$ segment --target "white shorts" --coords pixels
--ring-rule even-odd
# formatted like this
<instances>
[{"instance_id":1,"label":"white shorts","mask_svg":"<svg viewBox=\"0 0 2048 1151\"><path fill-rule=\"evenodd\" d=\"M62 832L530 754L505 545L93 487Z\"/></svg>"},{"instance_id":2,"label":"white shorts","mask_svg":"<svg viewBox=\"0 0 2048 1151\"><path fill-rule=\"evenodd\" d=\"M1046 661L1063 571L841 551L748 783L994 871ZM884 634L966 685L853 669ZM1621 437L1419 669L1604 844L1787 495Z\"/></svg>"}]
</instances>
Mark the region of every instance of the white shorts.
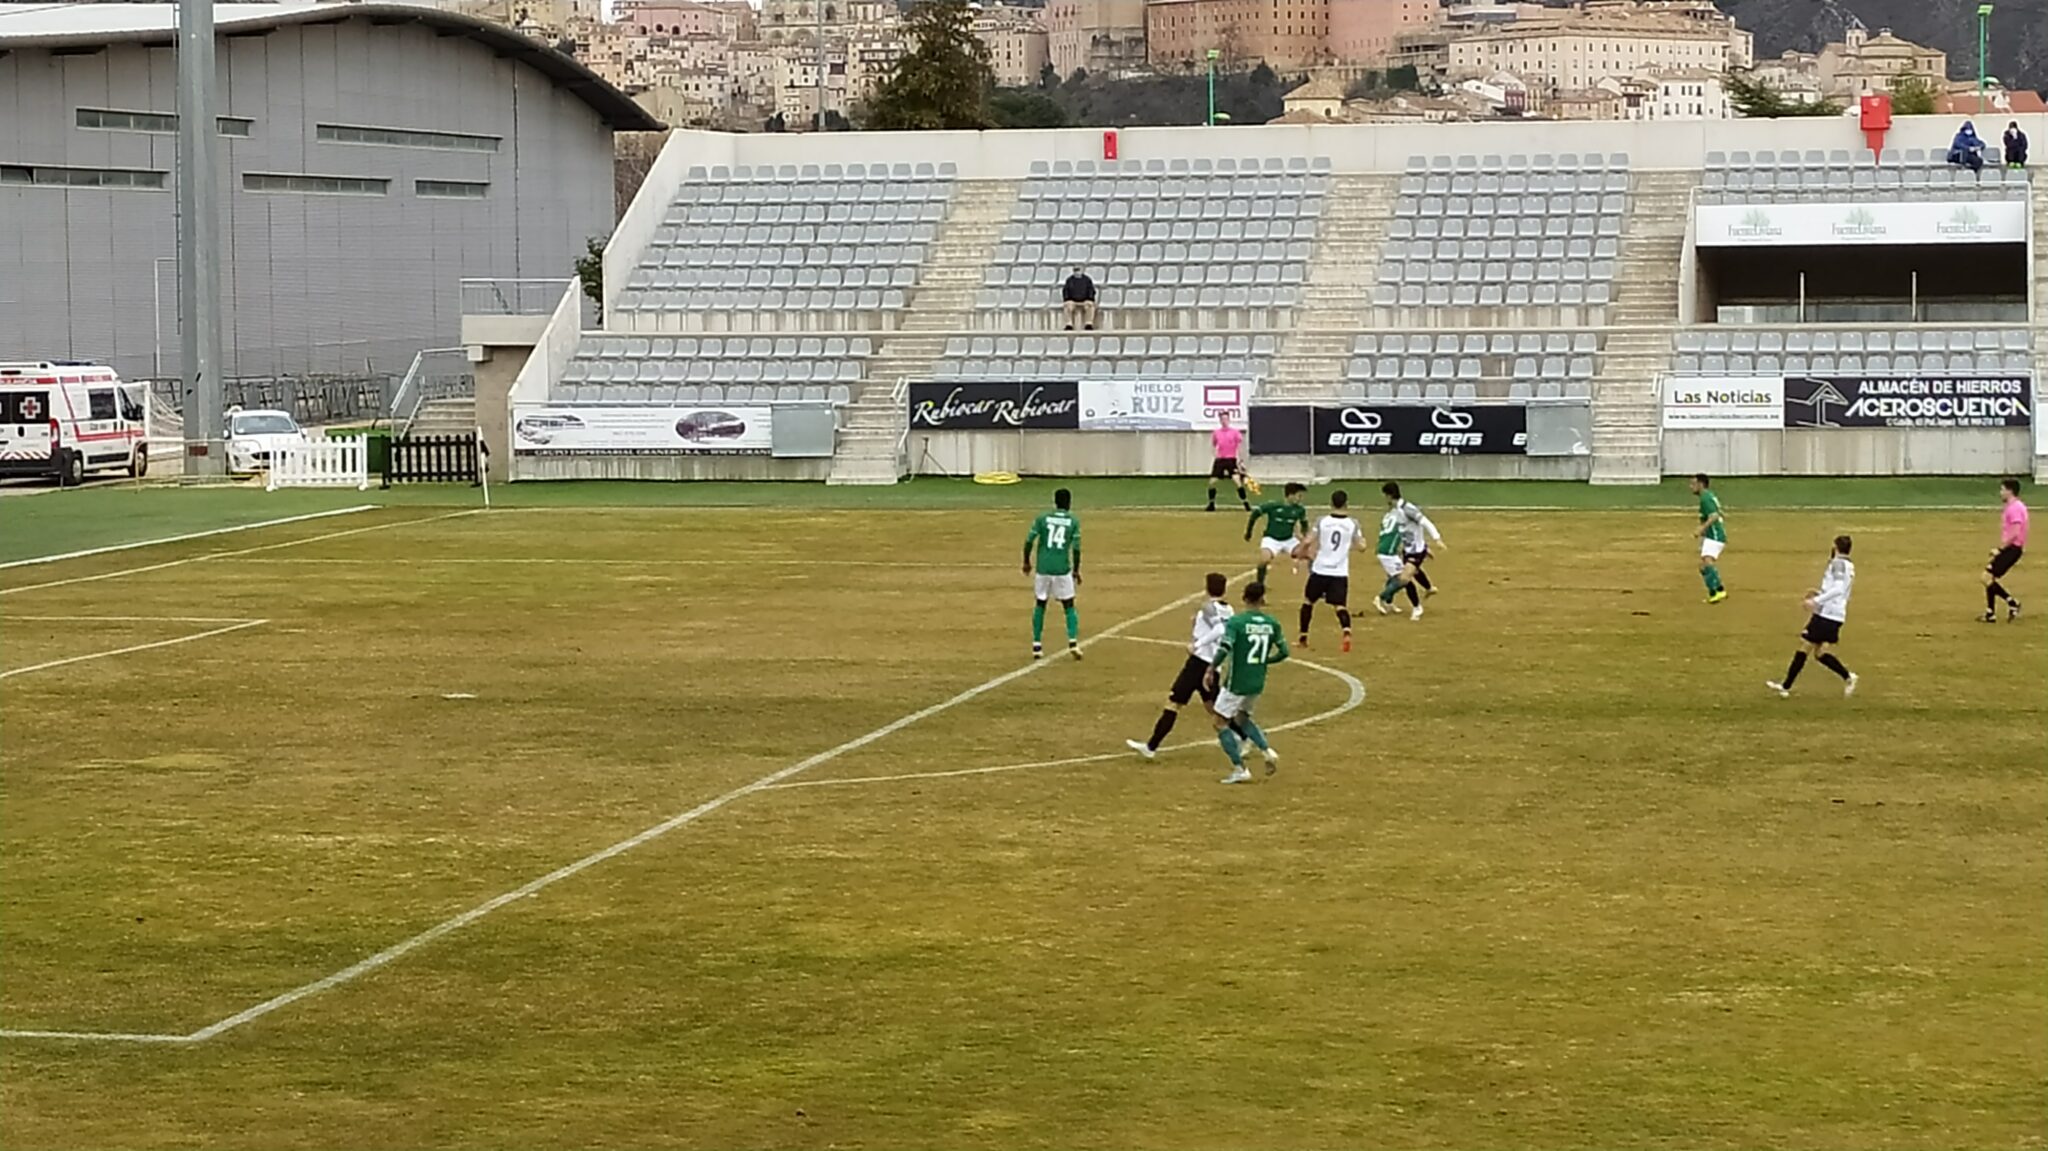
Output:
<instances>
[{"instance_id":1,"label":"white shorts","mask_svg":"<svg viewBox=\"0 0 2048 1151\"><path fill-rule=\"evenodd\" d=\"M1250 714L1261 696L1256 694L1249 696L1238 696L1224 686L1219 691L1214 707L1217 714L1227 719L1231 719Z\"/></svg>"},{"instance_id":2,"label":"white shorts","mask_svg":"<svg viewBox=\"0 0 2048 1151\"><path fill-rule=\"evenodd\" d=\"M1296 543L1293 539L1281 540L1269 538L1263 538L1260 543L1261 556L1267 557L1283 554L1291 555Z\"/></svg>"},{"instance_id":3,"label":"white shorts","mask_svg":"<svg viewBox=\"0 0 2048 1151\"><path fill-rule=\"evenodd\" d=\"M1378 555L1378 559L1386 575L1391 578L1400 574L1404 567L1405 561L1402 556Z\"/></svg>"},{"instance_id":4,"label":"white shorts","mask_svg":"<svg viewBox=\"0 0 2048 1151\"><path fill-rule=\"evenodd\" d=\"M1035 598L1040 601L1055 600L1074 600L1076 593L1074 581L1072 574L1048 575L1043 573L1034 575L1034 584Z\"/></svg>"},{"instance_id":5,"label":"white shorts","mask_svg":"<svg viewBox=\"0 0 2048 1151\"><path fill-rule=\"evenodd\" d=\"M1717 559L1722 553L1725 546L1725 541L1716 540L1708 538L1701 538L1700 556L1707 559Z\"/></svg>"}]
</instances>

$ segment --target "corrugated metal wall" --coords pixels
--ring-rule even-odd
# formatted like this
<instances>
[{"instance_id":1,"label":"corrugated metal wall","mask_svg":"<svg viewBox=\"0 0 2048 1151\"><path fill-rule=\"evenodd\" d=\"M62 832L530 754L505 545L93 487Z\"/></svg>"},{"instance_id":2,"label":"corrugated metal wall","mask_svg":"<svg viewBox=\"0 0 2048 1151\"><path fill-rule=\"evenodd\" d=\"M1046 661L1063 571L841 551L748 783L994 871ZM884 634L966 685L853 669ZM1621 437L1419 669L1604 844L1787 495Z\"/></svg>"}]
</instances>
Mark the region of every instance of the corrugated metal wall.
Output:
<instances>
[{"instance_id":1,"label":"corrugated metal wall","mask_svg":"<svg viewBox=\"0 0 2048 1151\"><path fill-rule=\"evenodd\" d=\"M223 137L225 345L231 375L404 370L417 350L457 339L461 277L566 277L587 236L608 234L614 215L611 131L588 105L535 72L469 40L410 26L377 26L360 20L222 39L219 114L253 120L249 138ZM163 192L0 184L0 359L64 357L104 361L130 376L153 375L160 345L164 372L179 371L174 174ZM77 108L174 112L175 62L169 48L118 47L64 56L33 50L0 54L0 163L175 170L175 135L77 128ZM498 152L478 152L318 142L314 126L321 122L500 136ZM242 177L249 172L388 178L385 196L247 192ZM490 182L484 199L421 198L413 186L418 179Z\"/></svg>"}]
</instances>

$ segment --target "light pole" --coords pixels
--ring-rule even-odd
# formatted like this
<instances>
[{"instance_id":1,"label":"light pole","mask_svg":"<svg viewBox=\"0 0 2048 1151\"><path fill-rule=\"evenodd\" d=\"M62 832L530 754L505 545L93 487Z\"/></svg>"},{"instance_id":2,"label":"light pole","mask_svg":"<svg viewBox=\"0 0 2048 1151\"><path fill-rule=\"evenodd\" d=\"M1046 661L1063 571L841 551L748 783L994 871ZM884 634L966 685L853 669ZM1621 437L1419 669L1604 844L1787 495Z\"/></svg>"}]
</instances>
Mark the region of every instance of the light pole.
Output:
<instances>
[{"instance_id":1,"label":"light pole","mask_svg":"<svg viewBox=\"0 0 2048 1151\"><path fill-rule=\"evenodd\" d=\"M177 201L179 228L179 319L185 443L184 476L221 476L226 472L222 400L219 213L215 104L216 75L213 0L179 0L176 57L179 127L176 161Z\"/></svg>"},{"instance_id":2,"label":"light pole","mask_svg":"<svg viewBox=\"0 0 2048 1151\"><path fill-rule=\"evenodd\" d=\"M1978 115L1981 119L1985 112L1986 94L1986 59L1988 44L1988 21L1994 6L1990 3L1980 3L1977 8L1979 35Z\"/></svg>"},{"instance_id":3,"label":"light pole","mask_svg":"<svg viewBox=\"0 0 2048 1151\"><path fill-rule=\"evenodd\" d=\"M1207 101L1208 107L1207 126L1215 126L1217 119L1215 82L1217 61L1220 57L1220 50L1212 48L1206 51L1207 71Z\"/></svg>"}]
</instances>

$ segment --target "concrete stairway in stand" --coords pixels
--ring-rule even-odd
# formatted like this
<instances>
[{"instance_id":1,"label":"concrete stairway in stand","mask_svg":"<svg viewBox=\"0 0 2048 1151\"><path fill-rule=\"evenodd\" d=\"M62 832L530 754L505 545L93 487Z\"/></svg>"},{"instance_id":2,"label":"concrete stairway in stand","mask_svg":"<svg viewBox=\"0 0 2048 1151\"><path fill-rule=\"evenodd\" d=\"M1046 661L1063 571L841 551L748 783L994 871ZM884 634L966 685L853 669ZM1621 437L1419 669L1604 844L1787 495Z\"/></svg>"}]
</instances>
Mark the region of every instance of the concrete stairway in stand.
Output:
<instances>
[{"instance_id":1,"label":"concrete stairway in stand","mask_svg":"<svg viewBox=\"0 0 2048 1151\"><path fill-rule=\"evenodd\" d=\"M408 431L409 435L456 435L473 433L477 427L475 396L465 396L430 400L422 405Z\"/></svg>"},{"instance_id":2,"label":"concrete stairway in stand","mask_svg":"<svg viewBox=\"0 0 2048 1151\"><path fill-rule=\"evenodd\" d=\"M2033 475L2036 483L2048 483L2048 454L2040 453L2039 446L2044 442L2041 421L2048 418L2039 402L2042 392L2048 389L2048 381L2044 381L2044 372L2048 372L2048 178L2039 167L2032 170L2032 211L2036 260L2031 330L2033 334L2031 364L2035 384L2033 413L2036 453L2033 460Z\"/></svg>"},{"instance_id":3,"label":"concrete stairway in stand","mask_svg":"<svg viewBox=\"0 0 2048 1151\"><path fill-rule=\"evenodd\" d=\"M1594 389L1592 484L1656 484L1661 478L1661 397L1658 393L1658 378L1669 369L1673 333L1677 327L1680 264L1697 172L1640 172L1632 185L1629 221Z\"/></svg>"},{"instance_id":4,"label":"concrete stairway in stand","mask_svg":"<svg viewBox=\"0 0 2048 1151\"><path fill-rule=\"evenodd\" d=\"M1350 355L1353 336L1370 325L1376 273L1398 192L1399 177L1391 175L1342 176L1333 179L1318 232L1319 238L1291 329L1284 334L1263 392L1273 398L1331 399L1338 395Z\"/></svg>"},{"instance_id":5,"label":"concrete stairway in stand","mask_svg":"<svg viewBox=\"0 0 2048 1151\"><path fill-rule=\"evenodd\" d=\"M976 295L1021 187L1016 181L978 181L961 184L899 328L879 338L878 348L866 366L866 379L851 405L843 413L829 484L892 484L902 479L904 464L900 450L907 417L896 391L899 381L929 378L943 354L947 336L971 330Z\"/></svg>"}]
</instances>

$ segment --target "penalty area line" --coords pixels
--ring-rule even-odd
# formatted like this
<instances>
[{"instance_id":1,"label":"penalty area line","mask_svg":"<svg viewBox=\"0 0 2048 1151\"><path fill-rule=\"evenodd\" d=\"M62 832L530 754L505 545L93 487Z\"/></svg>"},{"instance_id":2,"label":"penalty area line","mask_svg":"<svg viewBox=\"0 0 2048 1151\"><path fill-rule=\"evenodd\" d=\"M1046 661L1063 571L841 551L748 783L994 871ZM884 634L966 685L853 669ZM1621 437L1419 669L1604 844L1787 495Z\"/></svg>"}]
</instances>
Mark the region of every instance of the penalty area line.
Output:
<instances>
[{"instance_id":1,"label":"penalty area line","mask_svg":"<svg viewBox=\"0 0 2048 1151\"><path fill-rule=\"evenodd\" d=\"M345 508L298 515L177 535L22 559L0 563L0 570L58 562L128 550L186 541L374 510L379 505L358 505Z\"/></svg>"},{"instance_id":2,"label":"penalty area line","mask_svg":"<svg viewBox=\"0 0 2048 1151\"><path fill-rule=\"evenodd\" d=\"M882 726L715 797L644 830L536 878L519 887L492 898L332 974L291 989L181 1037L108 1033L0 1030L0 1038L39 1038L168 1043L204 1042L306 998L333 989L390 964L421 947L472 924L511 903L530 896L594 866L631 851L706 816L746 796L761 791L1040 670L1056 661L1050 659L1026 664ZM1083 649L1195 602L1205 595L1199 591L1123 621L1081 642Z\"/></svg>"},{"instance_id":3,"label":"penalty area line","mask_svg":"<svg viewBox=\"0 0 2048 1151\"><path fill-rule=\"evenodd\" d=\"M269 620L253 619L184 636L62 658L17 668L0 671L0 679L106 658L184 644L263 625Z\"/></svg>"},{"instance_id":4,"label":"penalty area line","mask_svg":"<svg viewBox=\"0 0 2048 1151\"><path fill-rule=\"evenodd\" d=\"M1101 753L1058 759L977 768L878 776L809 780L775 784L766 790L844 786L964 777L1097 763L1131 758L1131 751ZM1343 682L1348 690L1347 700L1333 708L1265 729L1270 733L1281 733L1329 720L1358 708L1366 699L1366 690L1362 681L1347 672L1298 657L1288 661L1329 675ZM1120 639L1183 648L1182 642L1151 637L1120 635ZM1209 741L1174 744L1158 750L1160 754L1213 746Z\"/></svg>"}]
</instances>

